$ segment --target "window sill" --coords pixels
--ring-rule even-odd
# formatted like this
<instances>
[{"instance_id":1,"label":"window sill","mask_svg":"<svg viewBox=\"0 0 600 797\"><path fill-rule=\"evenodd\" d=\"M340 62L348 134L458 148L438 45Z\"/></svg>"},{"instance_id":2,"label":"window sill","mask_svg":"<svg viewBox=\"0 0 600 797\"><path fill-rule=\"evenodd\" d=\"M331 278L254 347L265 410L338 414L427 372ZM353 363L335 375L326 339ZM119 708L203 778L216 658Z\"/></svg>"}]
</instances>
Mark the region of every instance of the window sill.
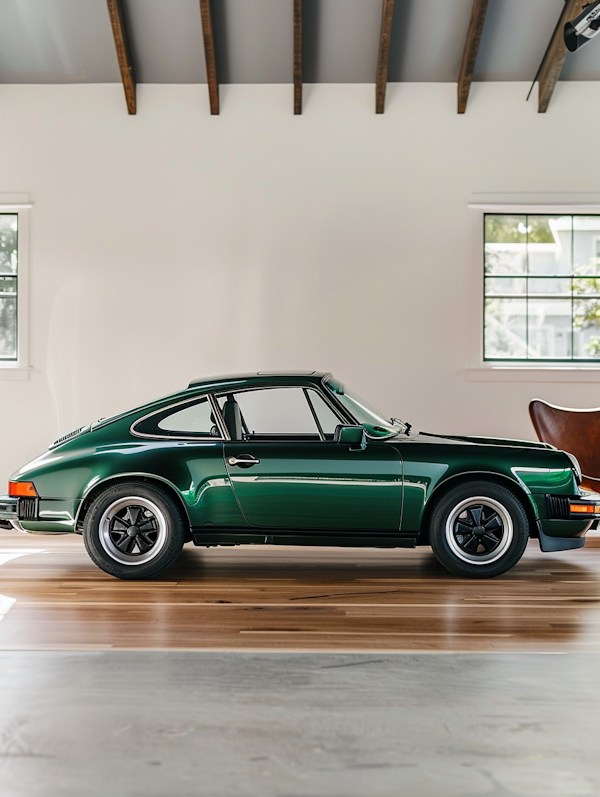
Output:
<instances>
[{"instance_id":1,"label":"window sill","mask_svg":"<svg viewBox=\"0 0 600 797\"><path fill-rule=\"evenodd\" d=\"M31 366L4 365L0 365L0 381L25 381L29 380L29 374L32 369Z\"/></svg>"},{"instance_id":2,"label":"window sill","mask_svg":"<svg viewBox=\"0 0 600 797\"><path fill-rule=\"evenodd\" d=\"M573 382L587 383L600 382L600 366L589 367L585 366L544 365L534 366L530 365L522 366L495 364L495 365L475 367L467 369L469 381L520 382L542 383L547 382Z\"/></svg>"}]
</instances>

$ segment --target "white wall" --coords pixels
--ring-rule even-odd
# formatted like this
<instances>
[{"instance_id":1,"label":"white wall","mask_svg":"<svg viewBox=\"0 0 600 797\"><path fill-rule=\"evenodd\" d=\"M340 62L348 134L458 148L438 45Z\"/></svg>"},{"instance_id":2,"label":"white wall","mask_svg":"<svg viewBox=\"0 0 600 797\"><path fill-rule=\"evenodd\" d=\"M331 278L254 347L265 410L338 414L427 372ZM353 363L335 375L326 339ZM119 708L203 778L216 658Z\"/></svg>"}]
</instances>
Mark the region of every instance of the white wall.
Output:
<instances>
[{"instance_id":1,"label":"white wall","mask_svg":"<svg viewBox=\"0 0 600 797\"><path fill-rule=\"evenodd\" d=\"M220 117L209 116L205 86L139 86L137 117L128 117L120 85L0 86L0 193L28 192L35 204L31 218L30 381L0 381L0 485L12 470L41 451L60 432L183 387L193 377L244 369L327 368L392 413L430 431L532 437L526 406L535 394L562 405L600 406L600 383L470 382L470 200L476 193L600 192L600 163L589 157L600 126L600 83L559 84L547 115L537 115L535 101L523 102L528 86L515 83L474 85L467 115L456 115L454 84L397 84L389 87L386 114L375 116L373 86L346 85L306 87L305 114L293 117L291 86L224 86Z\"/></svg>"}]
</instances>

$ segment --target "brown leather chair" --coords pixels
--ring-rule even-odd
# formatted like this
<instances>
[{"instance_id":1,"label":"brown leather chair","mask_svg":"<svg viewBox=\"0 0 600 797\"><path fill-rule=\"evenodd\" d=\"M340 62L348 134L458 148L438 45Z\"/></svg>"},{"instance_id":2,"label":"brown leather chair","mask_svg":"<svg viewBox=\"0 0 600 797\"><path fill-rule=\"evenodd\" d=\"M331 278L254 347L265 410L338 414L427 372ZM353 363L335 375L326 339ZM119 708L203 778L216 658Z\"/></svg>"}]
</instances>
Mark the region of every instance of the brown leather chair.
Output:
<instances>
[{"instance_id":1,"label":"brown leather chair","mask_svg":"<svg viewBox=\"0 0 600 797\"><path fill-rule=\"evenodd\" d=\"M573 409L554 406L536 398L529 405L530 416L539 439L575 455L580 463L583 474L583 487L600 493L600 409Z\"/></svg>"}]
</instances>

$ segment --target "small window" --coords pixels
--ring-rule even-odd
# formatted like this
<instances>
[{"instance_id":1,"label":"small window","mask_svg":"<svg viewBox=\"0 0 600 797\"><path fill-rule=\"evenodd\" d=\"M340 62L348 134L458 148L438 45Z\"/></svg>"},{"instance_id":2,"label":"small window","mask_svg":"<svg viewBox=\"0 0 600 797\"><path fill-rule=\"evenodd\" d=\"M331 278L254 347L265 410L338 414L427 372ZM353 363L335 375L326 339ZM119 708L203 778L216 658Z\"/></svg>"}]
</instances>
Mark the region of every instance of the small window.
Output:
<instances>
[{"instance_id":1,"label":"small window","mask_svg":"<svg viewBox=\"0 0 600 797\"><path fill-rule=\"evenodd\" d=\"M218 400L232 439L281 436L291 437L300 436L320 439L319 431L302 388L267 388L231 394ZM240 431L237 420L238 411L235 406L239 407Z\"/></svg>"},{"instance_id":2,"label":"small window","mask_svg":"<svg viewBox=\"0 0 600 797\"><path fill-rule=\"evenodd\" d=\"M187 437L221 437L208 397L198 402L174 408L172 407L155 414L136 424L134 430L139 433L160 436Z\"/></svg>"},{"instance_id":3,"label":"small window","mask_svg":"<svg viewBox=\"0 0 600 797\"><path fill-rule=\"evenodd\" d=\"M512 361L600 361L600 215L485 214L484 223L484 360Z\"/></svg>"},{"instance_id":4,"label":"small window","mask_svg":"<svg viewBox=\"0 0 600 797\"><path fill-rule=\"evenodd\" d=\"M18 276L18 213L0 213L0 361L16 361L18 357L17 320Z\"/></svg>"}]
</instances>

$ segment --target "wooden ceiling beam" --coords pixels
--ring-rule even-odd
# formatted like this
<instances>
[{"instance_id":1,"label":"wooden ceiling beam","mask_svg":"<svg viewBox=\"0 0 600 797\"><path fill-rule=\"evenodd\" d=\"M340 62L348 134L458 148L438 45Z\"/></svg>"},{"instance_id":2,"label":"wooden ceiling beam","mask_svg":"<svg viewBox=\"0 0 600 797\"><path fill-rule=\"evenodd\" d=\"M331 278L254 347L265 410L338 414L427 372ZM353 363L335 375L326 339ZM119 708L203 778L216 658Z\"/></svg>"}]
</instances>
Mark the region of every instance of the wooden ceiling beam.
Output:
<instances>
[{"instance_id":1,"label":"wooden ceiling beam","mask_svg":"<svg viewBox=\"0 0 600 797\"><path fill-rule=\"evenodd\" d=\"M212 115L219 115L219 90L218 86L213 28L210 0L200 0L200 6L206 67L207 82L209 91L210 111Z\"/></svg>"},{"instance_id":2,"label":"wooden ceiling beam","mask_svg":"<svg viewBox=\"0 0 600 797\"><path fill-rule=\"evenodd\" d=\"M294 115L302 114L303 65L302 59L303 53L303 0L293 0L293 71L294 93Z\"/></svg>"},{"instance_id":3,"label":"wooden ceiling beam","mask_svg":"<svg viewBox=\"0 0 600 797\"><path fill-rule=\"evenodd\" d=\"M564 42L564 27L565 23L577 17L589 0L566 0L565 4L543 59L538 73L539 87L538 112L545 113L547 109L564 64L567 52L566 46Z\"/></svg>"},{"instance_id":4,"label":"wooden ceiling beam","mask_svg":"<svg viewBox=\"0 0 600 797\"><path fill-rule=\"evenodd\" d=\"M383 0L382 11L382 16L379 45L377 69L376 82L376 113L381 115L384 111L386 90L388 77L389 55L394 8L394 0Z\"/></svg>"},{"instance_id":5,"label":"wooden ceiling beam","mask_svg":"<svg viewBox=\"0 0 600 797\"><path fill-rule=\"evenodd\" d=\"M473 4L458 83L458 114L465 113L474 72L489 0L473 0Z\"/></svg>"},{"instance_id":6,"label":"wooden ceiling beam","mask_svg":"<svg viewBox=\"0 0 600 797\"><path fill-rule=\"evenodd\" d=\"M117 55L129 115L136 115L136 86L125 24L124 20L121 0L107 0L108 9L114 38Z\"/></svg>"}]
</instances>

